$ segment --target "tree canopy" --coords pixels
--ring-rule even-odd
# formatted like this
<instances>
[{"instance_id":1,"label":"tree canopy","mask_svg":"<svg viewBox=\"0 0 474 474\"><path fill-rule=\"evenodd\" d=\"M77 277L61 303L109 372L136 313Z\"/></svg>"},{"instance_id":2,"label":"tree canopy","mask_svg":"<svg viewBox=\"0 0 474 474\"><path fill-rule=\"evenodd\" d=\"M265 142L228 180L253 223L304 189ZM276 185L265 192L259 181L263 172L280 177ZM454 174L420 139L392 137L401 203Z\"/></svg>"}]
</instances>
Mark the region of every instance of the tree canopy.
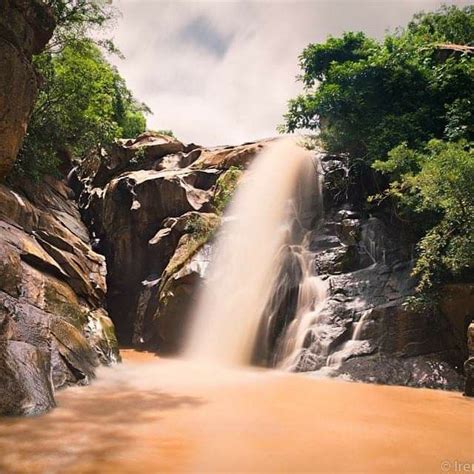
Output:
<instances>
[{"instance_id":1,"label":"tree canopy","mask_svg":"<svg viewBox=\"0 0 474 474\"><path fill-rule=\"evenodd\" d=\"M445 6L435 12L416 14L406 28L386 35L382 42L369 38L363 33L347 32L339 38L330 37L323 44L310 44L298 58L302 72L299 77L305 91L290 102L282 129L289 133L301 128L316 131L325 149L333 153L346 153L359 175L365 175L371 168L385 175L387 188L369 199L373 206L390 200L421 234L418 246L418 259L414 272L419 278L419 289L425 291L452 277L468 274L474 267L474 247L473 161L472 144L474 133L473 111L474 95L474 7Z\"/></svg>"},{"instance_id":2,"label":"tree canopy","mask_svg":"<svg viewBox=\"0 0 474 474\"><path fill-rule=\"evenodd\" d=\"M324 44L309 44L300 57L301 77L306 92L290 101L283 130L290 132L300 129L316 129L329 152L349 152L353 156L371 162L385 157L390 149L403 142L415 147L420 147L432 138L473 139L472 105L474 101L474 72L473 51L449 49L450 44L470 45L474 43L474 6L463 8L445 7L438 12L417 15L405 30L387 36L381 43L366 37L363 33L346 33L340 38L329 38Z\"/></svg>"},{"instance_id":3,"label":"tree canopy","mask_svg":"<svg viewBox=\"0 0 474 474\"><path fill-rule=\"evenodd\" d=\"M57 28L48 48L34 59L34 64L42 79L42 85L31 118L27 134L16 165L16 172L37 179L47 173L54 173L64 155L82 157L120 138L134 137L146 129L145 113L150 112L147 107L136 100L117 70L106 58L106 54L117 51L110 40L98 40L96 29L103 28L115 18L116 12L109 1L99 0L49 0L57 21Z\"/></svg>"}]
</instances>

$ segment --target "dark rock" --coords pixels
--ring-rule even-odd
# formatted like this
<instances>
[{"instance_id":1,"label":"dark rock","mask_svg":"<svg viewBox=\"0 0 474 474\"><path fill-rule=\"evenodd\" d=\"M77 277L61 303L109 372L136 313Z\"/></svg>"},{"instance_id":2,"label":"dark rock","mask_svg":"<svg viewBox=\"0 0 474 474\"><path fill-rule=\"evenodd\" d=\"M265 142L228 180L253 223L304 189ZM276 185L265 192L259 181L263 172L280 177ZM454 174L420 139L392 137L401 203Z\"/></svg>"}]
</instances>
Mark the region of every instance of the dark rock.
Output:
<instances>
[{"instance_id":1,"label":"dark rock","mask_svg":"<svg viewBox=\"0 0 474 474\"><path fill-rule=\"evenodd\" d=\"M324 177L325 216L312 230L308 248L314 255L314 267L321 280L327 283L327 295L306 334L303 345L292 369L299 371L319 371L323 374L370 382L432 387L459 390L463 380L462 365L467 356L465 333L474 313L471 288L465 285L446 287L440 315L434 312L416 313L406 306L407 298L414 294L416 281L411 277L413 246L400 225L383 215L367 216L357 198L356 184L348 171L346 157L325 156L320 153ZM279 316L280 334L285 331L288 315ZM469 361L465 366L466 375L472 374L472 365ZM467 383L466 392L472 391L472 382Z\"/></svg>"},{"instance_id":2,"label":"dark rock","mask_svg":"<svg viewBox=\"0 0 474 474\"><path fill-rule=\"evenodd\" d=\"M35 415L40 414L54 407L55 403L50 375L51 367L49 357L32 345L24 342L4 340L0 340L0 415L18 416L23 415Z\"/></svg>"},{"instance_id":3,"label":"dark rock","mask_svg":"<svg viewBox=\"0 0 474 474\"><path fill-rule=\"evenodd\" d=\"M466 379L465 381L464 394L467 396L474 396L474 322L470 322L467 333L467 337L468 357L464 364L464 371Z\"/></svg>"},{"instance_id":4,"label":"dark rock","mask_svg":"<svg viewBox=\"0 0 474 474\"><path fill-rule=\"evenodd\" d=\"M337 373L343 377L364 382L391 385L400 385L412 387L420 387L450 390L461 390L463 385L463 376L447 362L443 354L419 355L415 357L402 358L378 354L370 356L355 357L343 362Z\"/></svg>"}]
</instances>

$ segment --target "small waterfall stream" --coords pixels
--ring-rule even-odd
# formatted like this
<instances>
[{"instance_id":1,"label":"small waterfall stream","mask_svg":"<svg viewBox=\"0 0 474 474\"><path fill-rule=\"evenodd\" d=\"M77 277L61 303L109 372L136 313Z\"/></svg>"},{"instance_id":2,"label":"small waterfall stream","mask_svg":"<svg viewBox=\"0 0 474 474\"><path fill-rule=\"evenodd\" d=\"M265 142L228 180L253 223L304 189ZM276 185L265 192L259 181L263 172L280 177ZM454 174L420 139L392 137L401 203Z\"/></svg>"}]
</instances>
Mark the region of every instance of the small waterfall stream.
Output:
<instances>
[{"instance_id":1,"label":"small waterfall stream","mask_svg":"<svg viewBox=\"0 0 474 474\"><path fill-rule=\"evenodd\" d=\"M301 245L294 245L290 247L293 255L300 267L301 271L301 278L298 287L298 294L294 317L285 329L276 348L274 361L274 365L287 370L294 369L305 341L309 329L317 320L327 295L327 286L325 282L315 274L313 269L314 263L314 253L308 249L308 243L309 233L307 233Z\"/></svg>"},{"instance_id":2,"label":"small waterfall stream","mask_svg":"<svg viewBox=\"0 0 474 474\"><path fill-rule=\"evenodd\" d=\"M362 332L366 323L367 318L369 314L369 311L364 312L359 321L353 324L352 334L351 339L345 342L338 351L333 353L328 356L326 367L325 369L330 371L330 370L339 368L344 360L361 350L362 350L368 346L368 341L361 339Z\"/></svg>"}]
</instances>

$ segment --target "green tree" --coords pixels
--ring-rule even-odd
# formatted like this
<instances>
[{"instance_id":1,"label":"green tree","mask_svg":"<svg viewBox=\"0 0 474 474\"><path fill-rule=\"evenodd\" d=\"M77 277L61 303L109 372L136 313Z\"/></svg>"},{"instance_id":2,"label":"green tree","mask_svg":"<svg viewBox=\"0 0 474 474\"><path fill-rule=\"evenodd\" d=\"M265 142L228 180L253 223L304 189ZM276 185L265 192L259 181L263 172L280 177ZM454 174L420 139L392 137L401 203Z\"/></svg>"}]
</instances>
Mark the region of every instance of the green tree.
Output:
<instances>
[{"instance_id":1,"label":"green tree","mask_svg":"<svg viewBox=\"0 0 474 474\"><path fill-rule=\"evenodd\" d=\"M86 38L91 39L91 35L95 33L95 43L102 46L111 51L117 52L113 42L107 39L97 39L97 33L102 33L104 29L114 21L118 15L118 10L112 6L112 0L44 0L45 3L50 6L56 21L56 28L53 37L48 46L48 50L55 51L62 49L66 46Z\"/></svg>"},{"instance_id":2,"label":"green tree","mask_svg":"<svg viewBox=\"0 0 474 474\"><path fill-rule=\"evenodd\" d=\"M45 83L36 102L22 150L17 161L16 171L37 179L46 173L55 172L63 156L82 157L112 142L118 137L132 137L144 131L146 124L144 114L149 109L135 100L117 70L108 63L100 49L90 40L85 39L67 45L58 52L43 54L35 58L35 66L43 74Z\"/></svg>"},{"instance_id":3,"label":"green tree","mask_svg":"<svg viewBox=\"0 0 474 474\"><path fill-rule=\"evenodd\" d=\"M116 139L133 137L143 132L146 127L145 114L149 112L149 108L135 99L117 70L107 60L105 53L115 53L116 49L111 41L97 39L102 31L117 15L109 0L48 0L57 21L55 33L46 51L34 58L34 64L42 78L42 86L31 117L27 133L15 167L16 174L26 175L37 180L44 174L56 172L63 158L80 158L111 143Z\"/></svg>"},{"instance_id":4,"label":"green tree","mask_svg":"<svg viewBox=\"0 0 474 474\"><path fill-rule=\"evenodd\" d=\"M300 56L301 76L305 92L290 102L283 130L289 132L299 129L316 130L329 152L349 152L354 159L361 159L368 163L384 158L392 148L403 142L415 148L421 147L432 138L473 138L472 111L474 100L474 67L472 50L451 50L444 44L459 41L464 45L474 43L474 7L459 8L447 6L438 12L417 15L406 30L387 36L382 43L367 38L361 33L345 33L342 38L330 38L323 44L309 45Z\"/></svg>"},{"instance_id":5,"label":"green tree","mask_svg":"<svg viewBox=\"0 0 474 474\"><path fill-rule=\"evenodd\" d=\"M388 35L380 42L367 38L363 33L346 33L340 38L330 38L322 44L309 45L299 58L304 93L290 101L282 130L289 133L301 128L315 131L324 147L330 152L347 153L351 170L367 188L366 193L378 192L368 200L378 203L379 210L397 207L397 214L410 223L415 234L419 236L417 262L413 273L419 277L419 290L426 293L448 279L468 275L473 265L473 203L474 185L472 143L474 135L473 113L474 93L474 5L463 8L445 6L435 12L417 14L406 28ZM377 179L367 179L374 171Z\"/></svg>"},{"instance_id":6,"label":"green tree","mask_svg":"<svg viewBox=\"0 0 474 474\"><path fill-rule=\"evenodd\" d=\"M384 173L390 174L392 180L385 194L395 199L402 212L413 213L424 216L431 223L425 234L418 243L419 257L414 269L414 274L419 277L418 290L427 291L449 278L469 276L474 268L474 151L466 141L450 142L431 140L423 151L416 151L408 148L405 143L391 150L388 160L375 162L374 167Z\"/></svg>"}]
</instances>

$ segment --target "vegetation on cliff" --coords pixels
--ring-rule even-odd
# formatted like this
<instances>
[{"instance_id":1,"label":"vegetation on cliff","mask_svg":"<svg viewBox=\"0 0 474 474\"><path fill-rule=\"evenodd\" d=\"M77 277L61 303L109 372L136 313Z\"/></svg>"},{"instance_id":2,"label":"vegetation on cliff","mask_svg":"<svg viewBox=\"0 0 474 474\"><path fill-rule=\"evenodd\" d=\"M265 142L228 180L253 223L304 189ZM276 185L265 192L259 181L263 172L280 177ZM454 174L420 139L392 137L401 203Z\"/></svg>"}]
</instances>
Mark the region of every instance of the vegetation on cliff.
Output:
<instances>
[{"instance_id":1,"label":"vegetation on cliff","mask_svg":"<svg viewBox=\"0 0 474 474\"><path fill-rule=\"evenodd\" d=\"M106 57L107 53L118 53L112 41L101 39L97 31L107 26L116 16L116 11L104 0L80 0L73 2L62 0L49 0L49 4L53 10L57 23L57 28L46 50L34 58L35 67L42 78L42 86L32 114L27 134L16 164L16 172L38 180L45 173L54 173L63 159L71 155L82 157L122 137L133 137L144 131L146 126L145 113L150 112L146 106L135 99L115 67L110 64Z\"/></svg>"},{"instance_id":2,"label":"vegetation on cliff","mask_svg":"<svg viewBox=\"0 0 474 474\"><path fill-rule=\"evenodd\" d=\"M452 276L467 277L474 261L474 151L465 141L449 142L438 140L431 140L422 151L415 151L403 144L390 151L387 161L375 161L374 168L390 175L391 181L388 189L375 199L382 199L387 196L396 200L402 215L410 221L421 220L418 226L425 228L425 234L418 243L419 256L414 269L414 274L419 277L418 289L424 291L436 286Z\"/></svg>"},{"instance_id":3,"label":"vegetation on cliff","mask_svg":"<svg viewBox=\"0 0 474 474\"><path fill-rule=\"evenodd\" d=\"M366 183L370 206L390 205L395 207L396 214L419 235L417 263L414 272L419 278L419 290L425 292L452 277L465 276L472 270L474 259L473 224L474 206L474 170L472 144L474 129L472 108L474 100L474 6L460 7L442 7L438 12L417 14L405 29L389 34L380 42L359 33L349 32L338 38L329 37L325 43L309 45L300 56L301 80L305 88L304 93L290 101L283 128L287 132L303 129L315 130L328 152L348 154L352 172ZM388 179L381 179L380 172Z\"/></svg>"},{"instance_id":4,"label":"vegetation on cliff","mask_svg":"<svg viewBox=\"0 0 474 474\"><path fill-rule=\"evenodd\" d=\"M214 205L218 213L222 214L230 202L243 174L243 170L236 166L232 166L217 179L214 195Z\"/></svg>"}]
</instances>

